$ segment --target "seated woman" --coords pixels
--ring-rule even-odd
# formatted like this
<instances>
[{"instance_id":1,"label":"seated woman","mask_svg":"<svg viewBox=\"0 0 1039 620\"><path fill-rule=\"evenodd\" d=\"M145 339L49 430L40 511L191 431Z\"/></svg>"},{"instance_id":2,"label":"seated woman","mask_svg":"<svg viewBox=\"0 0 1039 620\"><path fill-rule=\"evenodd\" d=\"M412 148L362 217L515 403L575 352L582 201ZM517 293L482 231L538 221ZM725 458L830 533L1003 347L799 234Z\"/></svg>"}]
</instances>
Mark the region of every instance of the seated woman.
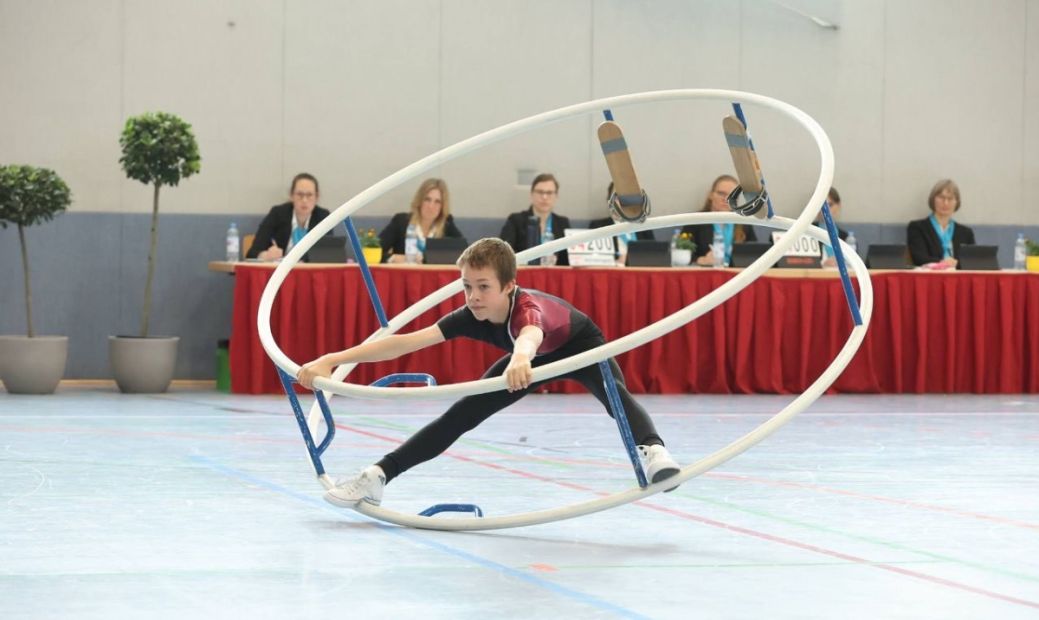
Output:
<instances>
[{"instance_id":1,"label":"seated woman","mask_svg":"<svg viewBox=\"0 0 1039 620\"><path fill-rule=\"evenodd\" d=\"M571 227L569 218L554 211L559 193L559 183L551 173L543 173L536 176L532 182L530 195L531 203L528 209L509 214L498 236L510 245L516 254L550 240L563 236L566 229ZM558 265L569 265L567 250L562 250L554 254L554 263Z\"/></svg>"},{"instance_id":2,"label":"seated woman","mask_svg":"<svg viewBox=\"0 0 1039 620\"><path fill-rule=\"evenodd\" d=\"M618 265L623 266L626 264L626 251L627 243L636 240L654 240L655 236L652 230L646 230L633 233L626 233L614 237L614 252L616 261ZM590 229L605 227L618 223L611 217L591 220L589 224ZM614 184L610 182L607 193L607 199L612 196Z\"/></svg>"},{"instance_id":3,"label":"seated woman","mask_svg":"<svg viewBox=\"0 0 1039 620\"><path fill-rule=\"evenodd\" d=\"M693 238L696 248L693 253L693 260L700 265L709 266L713 265L713 257L711 253L711 247L716 229L721 232L725 241L726 265L730 262L733 244L758 241L753 227L740 224L692 224L683 227L682 232L690 234ZM727 200L728 196L737 185L738 181L730 175L721 175L715 179L705 199L701 212L730 212Z\"/></svg>"},{"instance_id":4,"label":"seated woman","mask_svg":"<svg viewBox=\"0 0 1039 620\"><path fill-rule=\"evenodd\" d=\"M932 213L929 217L909 222L907 229L907 243L913 264L918 266L933 263L938 263L955 269L960 246L964 244L971 245L975 243L974 233L970 228L955 221L952 216L961 206L959 189L956 183L949 179L942 179L935 184L928 197L928 205Z\"/></svg>"},{"instance_id":5,"label":"seated woman","mask_svg":"<svg viewBox=\"0 0 1039 620\"><path fill-rule=\"evenodd\" d=\"M319 197L318 181L313 175L303 172L294 177L290 186L289 201L271 208L260 224L250 247L246 249L246 259L279 260L313 228L331 213L317 204ZM303 261L309 261L309 256L305 255Z\"/></svg>"},{"instance_id":6,"label":"seated woman","mask_svg":"<svg viewBox=\"0 0 1039 620\"><path fill-rule=\"evenodd\" d=\"M409 212L396 213L389 223L379 234L383 255L383 262L401 263L406 261L406 243L408 226L414 223L418 240L419 262L422 262L421 254L425 251L425 242L427 238L457 237L462 238L462 234L456 226L450 213L448 188L445 181L436 177L424 180L413 197Z\"/></svg>"}]
</instances>

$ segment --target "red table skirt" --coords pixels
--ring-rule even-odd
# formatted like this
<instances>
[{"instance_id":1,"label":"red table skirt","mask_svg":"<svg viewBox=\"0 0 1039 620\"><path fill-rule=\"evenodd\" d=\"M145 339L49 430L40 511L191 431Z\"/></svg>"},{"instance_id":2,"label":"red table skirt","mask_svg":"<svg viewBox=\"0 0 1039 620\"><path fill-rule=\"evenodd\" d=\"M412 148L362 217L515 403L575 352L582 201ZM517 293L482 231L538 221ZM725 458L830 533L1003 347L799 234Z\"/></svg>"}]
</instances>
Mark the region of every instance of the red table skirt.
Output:
<instances>
[{"instance_id":1,"label":"red table skirt","mask_svg":"<svg viewBox=\"0 0 1039 620\"><path fill-rule=\"evenodd\" d=\"M864 344L830 391L853 393L1039 393L1039 275L1017 273L889 273L874 274L874 314ZM765 277L761 278L715 310L680 329L617 358L630 390L635 393L801 393L830 363L849 335L851 320L838 278ZM734 275L726 271L529 268L520 271L519 284L565 298L599 324L608 339L615 339L666 316L704 296ZM302 364L324 353L358 344L379 326L357 266L294 269L281 288L272 313L272 331L278 344L292 360ZM281 392L276 370L259 343L256 322L259 299L272 271L269 267L240 265L236 270L231 362L232 391L253 394ZM364 385L394 372L426 372L443 385L476 379L505 352L475 341L456 339L395 360L358 366L347 380ZM373 275L389 319L458 276L456 269L393 267L373 267ZM424 328L463 303L461 294L414 320L403 332ZM579 393L584 390L574 382L558 381L548 387L552 392Z\"/></svg>"}]
</instances>

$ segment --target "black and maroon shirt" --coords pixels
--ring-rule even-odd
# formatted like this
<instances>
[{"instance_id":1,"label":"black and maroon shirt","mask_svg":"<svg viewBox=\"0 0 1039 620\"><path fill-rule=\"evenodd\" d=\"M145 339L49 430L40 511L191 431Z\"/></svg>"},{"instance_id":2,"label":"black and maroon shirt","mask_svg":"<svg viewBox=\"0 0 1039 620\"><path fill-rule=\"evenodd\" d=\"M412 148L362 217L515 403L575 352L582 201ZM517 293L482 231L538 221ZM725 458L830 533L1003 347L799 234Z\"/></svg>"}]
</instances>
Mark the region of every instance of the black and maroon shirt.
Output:
<instances>
[{"instance_id":1,"label":"black and maroon shirt","mask_svg":"<svg viewBox=\"0 0 1039 620\"><path fill-rule=\"evenodd\" d=\"M536 355L541 355L559 350L570 344L582 343L584 348L589 344L584 342L589 339L601 343L604 337L591 319L563 299L535 290L521 289L517 286L512 293L508 318L504 324L495 324L488 320L478 320L467 306L463 306L441 318L437 323L445 339L463 337L483 341L511 353L514 348L514 342L524 327L533 324L542 330L544 337Z\"/></svg>"}]
</instances>

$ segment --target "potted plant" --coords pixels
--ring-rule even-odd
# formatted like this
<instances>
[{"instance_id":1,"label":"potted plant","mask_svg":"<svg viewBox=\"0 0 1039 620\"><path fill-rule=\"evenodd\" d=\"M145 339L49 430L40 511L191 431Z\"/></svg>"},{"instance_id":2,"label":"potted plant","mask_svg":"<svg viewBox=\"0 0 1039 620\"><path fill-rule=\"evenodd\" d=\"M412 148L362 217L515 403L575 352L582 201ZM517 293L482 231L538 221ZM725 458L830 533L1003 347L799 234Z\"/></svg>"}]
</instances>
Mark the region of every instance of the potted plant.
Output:
<instances>
[{"instance_id":1,"label":"potted plant","mask_svg":"<svg viewBox=\"0 0 1039 620\"><path fill-rule=\"evenodd\" d=\"M382 257L382 251L380 238L377 235L374 228L370 228L361 236L360 241L362 248L362 252L366 261L369 265L381 263Z\"/></svg>"},{"instance_id":2,"label":"potted plant","mask_svg":"<svg viewBox=\"0 0 1039 620\"><path fill-rule=\"evenodd\" d=\"M69 188L53 170L22 165L0 166L0 227L6 228L8 223L17 226L22 258L27 328L27 336L0 336L0 377L9 392L23 394L46 394L53 393L64 374L67 358L68 336L36 336L32 319L32 301L29 264L25 228L40 222L51 220L55 215L66 210L71 201Z\"/></svg>"},{"instance_id":3,"label":"potted plant","mask_svg":"<svg viewBox=\"0 0 1039 620\"><path fill-rule=\"evenodd\" d=\"M110 359L115 379L121 391L137 393L165 392L172 378L175 367L179 337L149 337L153 279L156 259L157 235L160 188L164 185L176 186L182 178L186 178L200 171L200 159L197 144L190 125L174 115L162 112L142 114L127 120L120 139L122 151L121 164L128 178L153 186L153 197L149 252L140 330L137 336L109 336Z\"/></svg>"},{"instance_id":4,"label":"potted plant","mask_svg":"<svg viewBox=\"0 0 1039 620\"><path fill-rule=\"evenodd\" d=\"M692 261L692 255L696 248L696 245L689 233L683 231L675 240L675 246L671 254L671 261L673 266L688 266Z\"/></svg>"},{"instance_id":5,"label":"potted plant","mask_svg":"<svg viewBox=\"0 0 1039 620\"><path fill-rule=\"evenodd\" d=\"M1026 267L1027 271L1032 272L1039 273L1039 243L1031 240L1026 240Z\"/></svg>"}]
</instances>

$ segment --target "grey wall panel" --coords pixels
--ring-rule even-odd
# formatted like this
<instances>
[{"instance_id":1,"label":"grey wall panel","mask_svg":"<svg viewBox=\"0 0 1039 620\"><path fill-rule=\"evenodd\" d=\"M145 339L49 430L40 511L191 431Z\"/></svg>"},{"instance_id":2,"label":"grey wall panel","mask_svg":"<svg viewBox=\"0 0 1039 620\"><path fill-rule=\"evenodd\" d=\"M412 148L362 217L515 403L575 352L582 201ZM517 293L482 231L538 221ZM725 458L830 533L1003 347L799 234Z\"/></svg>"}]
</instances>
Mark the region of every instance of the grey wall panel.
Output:
<instances>
[{"instance_id":1,"label":"grey wall panel","mask_svg":"<svg viewBox=\"0 0 1039 620\"><path fill-rule=\"evenodd\" d=\"M591 90L590 63L590 3L541 0L530 2L482 2L474 0L450 0L443 2L441 78L441 139L444 146L521 118L553 108L586 100ZM586 208L590 121L582 118L562 122L503 142L443 166L443 174L452 184L460 213L471 215L494 213L504 214L528 205L529 187L517 186L517 169L554 172L562 183L558 206L561 213L581 216Z\"/></svg>"},{"instance_id":2,"label":"grey wall panel","mask_svg":"<svg viewBox=\"0 0 1039 620\"><path fill-rule=\"evenodd\" d=\"M0 3L0 77L0 110L4 111L0 125L0 164L31 164L55 169L71 187L74 197L73 209L117 211L118 188L121 177L118 167L118 132L122 122L120 104L121 89L120 76L122 24L120 17L120 1L100 1L85 3L69 3L58 1Z\"/></svg>"},{"instance_id":3,"label":"grey wall panel","mask_svg":"<svg viewBox=\"0 0 1039 620\"><path fill-rule=\"evenodd\" d=\"M72 210L145 213L151 208L148 189L124 179L117 163L119 131L127 115L158 108L178 113L194 125L202 149L203 172L164 196L163 213L257 213L284 198L290 175L307 169L322 179L324 205L337 206L379 178L438 148L529 114L594 97L646 89L689 87L745 88L784 98L813 114L831 134L837 157L836 182L847 198L850 220L900 222L920 213L925 192L937 177L953 176L965 189L964 221L1039 223L1039 212L1027 198L1039 175L1035 76L1039 62L1037 0L942 2L792 0L786 3L712 0L417 1L231 0L169 4L100 0L88 3L0 3L0 53L20 61L0 64L0 103L8 113L0 122L0 161L54 166L71 184L76 197ZM430 172L449 179L461 218L504 213L526 205L527 189L517 181L517 170L553 170L563 182L560 210L580 218L600 214L606 172L594 140L595 117L589 115L510 140ZM729 166L717 127L724 105L638 107L618 111L658 213L673 213L699 203L710 180ZM802 132L764 111L747 110L780 211L788 214L803 201L817 163ZM374 215L404 210L418 181L390 193L368 209ZM784 5L840 24L837 31L822 29Z\"/></svg>"},{"instance_id":4,"label":"grey wall panel","mask_svg":"<svg viewBox=\"0 0 1039 620\"><path fill-rule=\"evenodd\" d=\"M1028 35L1025 45L1025 69L1024 82L1022 175L1020 181L1022 189L1021 201L1017 210L1017 221L1033 223L1039 222L1039 202L1036 198L1036 193L1039 188L1039 0L1028 0L1026 7L1026 31Z\"/></svg>"},{"instance_id":5,"label":"grey wall panel","mask_svg":"<svg viewBox=\"0 0 1039 620\"><path fill-rule=\"evenodd\" d=\"M325 203L336 206L398 168L438 148L439 52L439 2L348 2L318 0L287 4L285 27L285 178L304 168L321 178ZM373 213L390 213L401 210L415 189L403 188L370 208Z\"/></svg>"},{"instance_id":6,"label":"grey wall panel","mask_svg":"<svg viewBox=\"0 0 1039 620\"><path fill-rule=\"evenodd\" d=\"M955 10L940 0L925 1L887 4L886 33L885 134L885 197L881 216L885 219L901 214L909 218L927 215L926 197L936 179L955 178L962 190L964 207L958 217L967 222L1009 223L1039 217L1021 210L1022 123L1025 27L1025 2L1007 0L990 3L974 2L958 3Z\"/></svg>"},{"instance_id":7,"label":"grey wall panel","mask_svg":"<svg viewBox=\"0 0 1039 620\"><path fill-rule=\"evenodd\" d=\"M283 147L283 3L278 0L228 0L217 3L190 2L177 4L145 2L125 2L123 89L122 114L126 116L159 110L175 113L193 125L202 157L202 171L162 198L167 212L220 213L239 210L251 211L271 203L270 194L284 195ZM124 180L122 198L126 212L150 211L150 200L141 201L139 184ZM109 138L118 139L118 131Z\"/></svg>"}]
</instances>

